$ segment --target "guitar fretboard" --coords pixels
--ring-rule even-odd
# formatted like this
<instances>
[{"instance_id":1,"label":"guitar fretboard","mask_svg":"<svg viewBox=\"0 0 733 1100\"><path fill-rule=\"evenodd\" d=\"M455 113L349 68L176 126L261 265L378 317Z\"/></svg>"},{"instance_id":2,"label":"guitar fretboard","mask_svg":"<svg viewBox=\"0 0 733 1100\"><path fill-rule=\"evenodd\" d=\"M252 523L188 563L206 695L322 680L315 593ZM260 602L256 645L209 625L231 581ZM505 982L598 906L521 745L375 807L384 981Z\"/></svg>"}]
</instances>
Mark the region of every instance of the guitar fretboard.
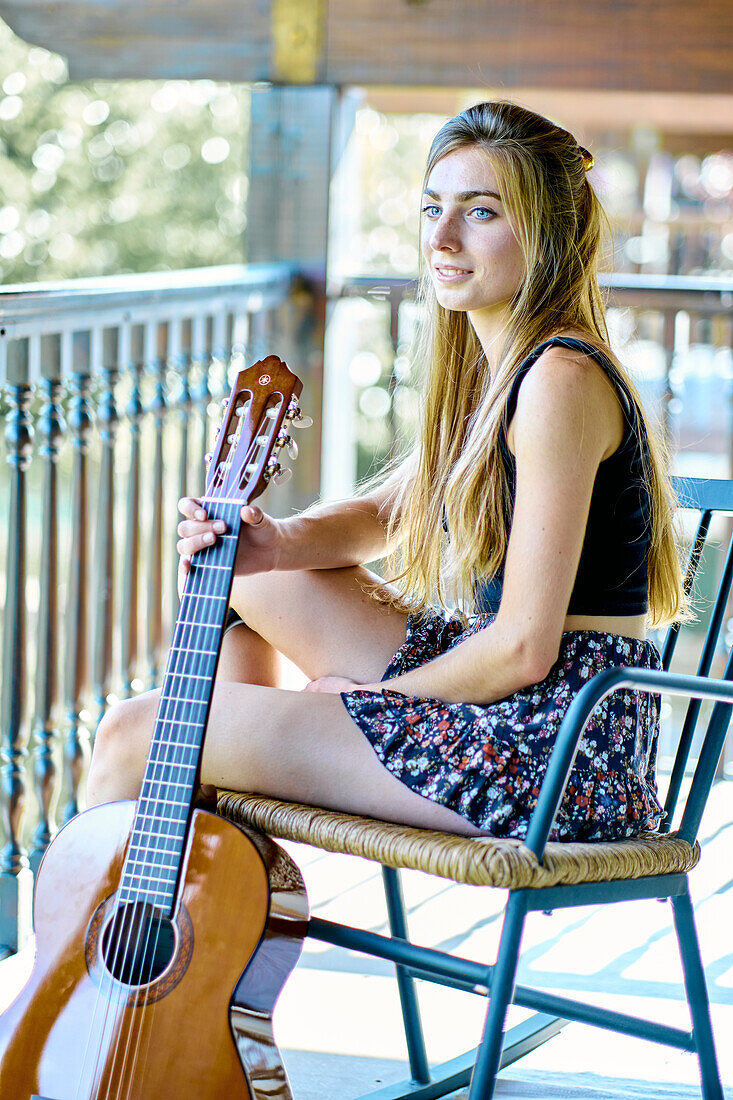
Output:
<instances>
[{"instance_id":1,"label":"guitar fretboard","mask_svg":"<svg viewBox=\"0 0 733 1100\"><path fill-rule=\"evenodd\" d=\"M158 713L120 885L119 901L145 901L171 913L175 897L191 809L198 782L200 755L210 708L215 673L225 624L239 534L241 502L206 500L204 506L210 519L223 519L227 526L227 534L218 536L215 545L195 555L185 584L162 685Z\"/></svg>"}]
</instances>

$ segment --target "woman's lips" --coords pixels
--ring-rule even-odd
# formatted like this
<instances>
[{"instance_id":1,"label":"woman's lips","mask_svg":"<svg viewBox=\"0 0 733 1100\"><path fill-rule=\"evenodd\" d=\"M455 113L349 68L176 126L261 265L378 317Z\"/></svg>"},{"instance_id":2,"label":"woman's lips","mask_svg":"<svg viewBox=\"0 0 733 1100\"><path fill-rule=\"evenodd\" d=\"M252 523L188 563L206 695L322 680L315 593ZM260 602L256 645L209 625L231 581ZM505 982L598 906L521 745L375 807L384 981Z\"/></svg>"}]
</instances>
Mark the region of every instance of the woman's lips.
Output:
<instances>
[{"instance_id":1,"label":"woman's lips","mask_svg":"<svg viewBox=\"0 0 733 1100\"><path fill-rule=\"evenodd\" d=\"M435 277L441 282L446 283L455 283L463 281L472 275L472 271L465 269L450 267L442 267L434 266Z\"/></svg>"}]
</instances>

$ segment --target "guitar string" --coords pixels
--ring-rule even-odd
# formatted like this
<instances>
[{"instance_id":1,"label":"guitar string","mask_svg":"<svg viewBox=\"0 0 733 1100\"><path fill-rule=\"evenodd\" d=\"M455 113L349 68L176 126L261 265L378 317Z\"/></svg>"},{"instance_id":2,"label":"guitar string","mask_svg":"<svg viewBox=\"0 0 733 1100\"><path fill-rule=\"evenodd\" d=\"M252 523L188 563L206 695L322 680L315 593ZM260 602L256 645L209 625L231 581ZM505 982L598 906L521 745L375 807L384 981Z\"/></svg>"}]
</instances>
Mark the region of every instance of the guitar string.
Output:
<instances>
[{"instance_id":1,"label":"guitar string","mask_svg":"<svg viewBox=\"0 0 733 1100\"><path fill-rule=\"evenodd\" d=\"M110 1009L116 1009L111 1023L113 1027L119 1019L121 1005L124 1012L124 1003L127 999L125 983L114 981L113 972L124 974L124 959L130 957L134 922L129 922L127 930L120 928L110 969L103 965L103 979L98 996L103 992L105 981L110 988L106 1003L101 1035L94 1071L94 1084L99 1087L102 1070L99 1065L100 1058L107 1046L106 1037L109 1021ZM117 1040L115 1046L107 1089L112 1087L114 1063L119 1046L121 1029L117 1027ZM137 895L129 893L127 904L130 912L134 911L135 902L144 896L138 886ZM113 927L124 906L118 897L113 916L107 927ZM135 950L140 950L139 935ZM186 624L181 624L183 634L187 628ZM172 650L175 646L176 640L174 631ZM144 847L140 844L140 852L144 853Z\"/></svg>"},{"instance_id":2,"label":"guitar string","mask_svg":"<svg viewBox=\"0 0 733 1100\"><path fill-rule=\"evenodd\" d=\"M179 736L173 744L161 739L151 763L150 780L142 800L150 806L140 805L138 816L138 853L144 861L146 850L150 856L148 878L156 866L156 852L161 852L161 867L166 866L163 853L170 852L169 841L178 842L180 838L176 826L181 823L170 813L165 814L163 822L154 812L154 803L164 798L167 804L173 801L173 783L183 780L182 768L187 749L195 745L198 732L194 726L192 736L180 731L180 710L199 700L199 680L194 680L194 692L186 698L169 696L161 702L158 717L179 727ZM152 903L150 920L140 923L133 957L137 956L143 969L136 983L144 989L143 997L137 1001L134 1017L128 1019L119 1088L124 1088L123 1076L127 1076L126 1095L130 1095L135 1078L135 1071L143 1045L146 1062L151 1035L156 1002L149 1008L154 966L164 921ZM192 665L191 676L198 676L205 667L208 657L203 651L203 630L200 622L205 610L207 597L217 595L216 572L213 576L213 592L209 576L212 571L200 567L190 573L181 602L181 640L189 643L184 649L197 651L183 659L186 665ZM163 684L169 683L169 675L181 663L176 659L180 651L174 635L169 666ZM150 881L148 891L155 896L156 890L165 893L164 885ZM160 825L153 838L150 828L151 823ZM116 1050L115 1061L120 1056ZM182 808L179 795L178 807Z\"/></svg>"},{"instance_id":3,"label":"guitar string","mask_svg":"<svg viewBox=\"0 0 733 1100\"><path fill-rule=\"evenodd\" d=\"M186 748L194 747L198 741L199 755L203 745L203 731L199 734L194 726L193 737L177 738L174 744L174 760L167 760L168 781L165 782L166 765L162 767L163 775L157 780L159 787L164 788L167 796L172 795L170 775L170 768L182 764L180 760L176 761L175 756ZM203 669L213 654L203 646L203 630L212 628L211 624L201 623L195 610L193 621L189 624L191 637L188 641L195 641L202 644L192 646L194 663L198 665L199 670ZM150 970L144 982L145 990L142 1008L147 1008L147 1003L150 993L151 978L162 927L160 919L156 925L155 940L152 951L149 951L152 921L148 923L146 931L146 941L141 954L143 960L148 957ZM225 576L221 577L215 570L209 570L205 568L197 570L198 575L204 574L201 585L205 585L208 573L213 572L213 591L205 592L200 591L191 593L192 598L197 595L212 598L222 598L229 588L231 568L227 569ZM224 484L230 472L232 449L227 457L227 461L217 470L211 492L207 490L207 499L214 499L223 496ZM145 1059L146 1059L152 1031L152 1019L157 1001L148 1014L141 1011L138 1015L140 1024L135 1042L135 1051L133 1057L133 1069L139 1055L144 1019L148 1021ZM181 717L175 713L177 707L186 707L187 703L194 702L207 703L209 698L199 699L189 697L186 701L180 697L173 699L172 713L168 719L175 726ZM238 537L239 527L235 522L240 508L247 502L242 498L235 507L233 515L229 517L226 505L222 516L218 517L231 519L228 526L230 533L236 525L236 537ZM196 685L195 692L203 691L205 696L213 691L213 680L211 676L201 677L202 683ZM127 1060L132 1029L129 1029L124 1059ZM200 616L204 614L205 603L199 599ZM172 834L168 826L168 831L162 839L169 839ZM132 1072L129 1079L128 1094L132 1086ZM183 596L188 596L188 585ZM149 801L153 800L152 796L148 796ZM164 750L170 755L170 749ZM250 452L253 447L250 442ZM173 799L166 799L167 803ZM218 494L216 488L221 490ZM224 624L222 620L221 630ZM162 797L158 792L158 798Z\"/></svg>"},{"instance_id":4,"label":"guitar string","mask_svg":"<svg viewBox=\"0 0 733 1100\"><path fill-rule=\"evenodd\" d=\"M200 617L205 617L206 604L200 601L200 615L194 615L194 623L191 628L192 640L202 643L192 648L201 652L198 665L201 669L213 655L210 649L203 646L203 630L212 629L211 624L199 622ZM234 558L224 575L215 570L200 569L206 581L208 574L213 573L213 593L210 585L208 592L200 594L222 598L228 591ZM241 521L239 515L240 509L246 502L246 495L232 509L227 500L217 518L228 520L227 526L231 537L238 538ZM194 692L195 698L189 697L187 701L180 698L175 701L174 708L180 705L185 710L186 702L208 703L208 697L213 689L213 677L209 675L201 678L201 683L196 683ZM207 493L208 499L216 499L224 494L224 484L230 472L231 462L227 461L222 465L214 491ZM195 730L193 739L177 739L176 752L179 743L189 747L199 741L199 752L203 746L203 730L198 736ZM148 1015L147 1043L144 1057L146 1061L153 1028L153 1020L157 1002L153 1006ZM152 965L162 925L158 925L156 932L156 943L150 957ZM140 1028L135 1049L135 1059L139 1058L140 1044L142 1033ZM170 720L174 726L180 716L173 714ZM166 795L172 795L169 782L165 788ZM224 620L221 621L220 632L224 630ZM217 655L220 645L220 637L216 649ZM147 1000L149 986L147 986L145 1000ZM204 699L198 698L203 693Z\"/></svg>"},{"instance_id":5,"label":"guitar string","mask_svg":"<svg viewBox=\"0 0 733 1100\"><path fill-rule=\"evenodd\" d=\"M127 999L123 984L116 982L111 972L107 972L107 968L103 965L102 978L98 987L97 1001L92 1016L92 1022L98 1015L98 1006L101 996L105 991L105 985L109 986L101 1032L93 1074L93 1084L99 1085L102 1071L99 1065L100 1058L107 1045L105 1039L109 1022L109 1013L111 1008L122 1006ZM129 957L134 922L130 922L126 938L121 931L118 938L111 970L118 971L123 957ZM118 898L112 919L106 926L113 925L122 908ZM87 1062L87 1049L82 1062L82 1072L77 1091L77 1096L83 1083L84 1070ZM192 634L195 629L195 619L193 624L182 624L184 635L188 628ZM136 900L134 895L129 898L128 905L132 911ZM121 1029L118 1028L117 1041L115 1045L115 1056L118 1049ZM119 1017L119 1007L112 1022L113 1027ZM135 950L139 952L140 944L139 933ZM142 892L138 889L138 901L142 896ZM92 1036L92 1030L90 1030L87 1047ZM174 635L172 651L176 644L176 639ZM191 595L206 594L193 591ZM117 991L116 1003L113 995Z\"/></svg>"},{"instance_id":6,"label":"guitar string","mask_svg":"<svg viewBox=\"0 0 733 1100\"><path fill-rule=\"evenodd\" d=\"M205 597L198 601L198 609L194 612L189 641L195 643L191 646L194 667L200 672L215 655L203 642L204 630L212 629L212 625L200 620L206 618L206 597L223 598L229 588L231 567L223 575L216 570L206 569L199 567L198 574L203 576L197 595ZM213 677L211 673L194 681L194 693L184 700L181 696L174 700L170 720L172 727L178 725L183 714L176 714L176 710L181 709L185 712L188 703L193 702L207 703L213 690ZM227 461L218 469L211 490L207 489L207 498L212 501L224 496L224 483L230 474L232 449L227 457ZM199 757L203 746L203 731L194 726L192 736L188 735L175 739L173 747L173 765L182 761L175 761L175 756L198 743ZM238 537L237 514L244 500L232 509L225 504L216 517L227 520L229 537ZM170 768L168 778L163 774L157 782L168 800L172 796ZM148 1015L147 1041L144 1057L146 1062L153 1026L153 1019L157 1002L153 1006ZM155 943L149 957L152 968L163 924L159 923L156 928ZM134 1062L138 1060L142 1035L142 1023L135 1044ZM146 1007L150 986L147 982L144 1002ZM221 636L216 647L216 655L220 646ZM223 631L224 624L223 617L219 631ZM163 751L170 756L170 746ZM209 580L208 591L204 591ZM203 693L204 699L198 698ZM198 675L193 671L192 676Z\"/></svg>"},{"instance_id":7,"label":"guitar string","mask_svg":"<svg viewBox=\"0 0 733 1100\"><path fill-rule=\"evenodd\" d=\"M193 655L192 677L199 675L210 659L210 651L203 646L203 632L211 629L211 625L200 621L205 613L207 597L221 597L224 593L229 582L214 570L207 569L205 564L199 564L198 577L202 579L198 591L191 591L191 604L198 595L198 607L189 629L189 642L200 643L190 647L202 651ZM143 958L148 957L149 973L141 979L145 989L134 1046L127 1093L129 1099L133 1085L135 1068L141 1057L141 1046L146 1047L142 1054L143 1067L147 1061L150 1042L154 1026L154 1018L157 1001L147 1010L151 989L152 973L163 924L159 920L154 933L155 941L150 951L151 925L148 925L146 943L142 952ZM161 775L154 780L158 788L157 794L148 796L149 801L165 798L166 802L173 800L176 768L180 768L185 750L196 746L196 741L202 748L203 741L198 729L194 726L192 734L185 734L172 743L164 744L162 754L164 762L160 767ZM193 693L184 698L180 697L167 706L167 717L173 726L178 725L189 704L207 702L199 697L202 692L206 694L209 677L200 681L196 680ZM175 822L166 824L163 841L175 836L172 827ZM127 1061L132 1033L131 1028L125 1055ZM213 580L213 590L205 591L206 583ZM217 518L230 518L225 508L223 514L217 514ZM180 952L182 945L179 941L176 947ZM232 527L231 521L228 525L230 532ZM215 499L210 493L208 499Z\"/></svg>"}]
</instances>

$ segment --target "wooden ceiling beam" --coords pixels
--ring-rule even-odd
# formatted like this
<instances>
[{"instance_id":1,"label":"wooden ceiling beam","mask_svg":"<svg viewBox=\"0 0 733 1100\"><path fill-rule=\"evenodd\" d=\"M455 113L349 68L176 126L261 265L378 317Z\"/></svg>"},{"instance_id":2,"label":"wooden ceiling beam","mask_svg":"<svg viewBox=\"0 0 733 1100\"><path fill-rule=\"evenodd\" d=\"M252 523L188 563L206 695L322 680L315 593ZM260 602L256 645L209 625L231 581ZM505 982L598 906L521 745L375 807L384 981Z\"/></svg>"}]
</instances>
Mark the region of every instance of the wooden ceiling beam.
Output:
<instances>
[{"instance_id":1,"label":"wooden ceiling beam","mask_svg":"<svg viewBox=\"0 0 733 1100\"><path fill-rule=\"evenodd\" d=\"M0 0L0 15L22 38L66 55L73 79L100 77L207 78L236 81L461 87L582 89L730 94L733 90L733 6L729 0L592 0L374 0L53 0Z\"/></svg>"}]
</instances>

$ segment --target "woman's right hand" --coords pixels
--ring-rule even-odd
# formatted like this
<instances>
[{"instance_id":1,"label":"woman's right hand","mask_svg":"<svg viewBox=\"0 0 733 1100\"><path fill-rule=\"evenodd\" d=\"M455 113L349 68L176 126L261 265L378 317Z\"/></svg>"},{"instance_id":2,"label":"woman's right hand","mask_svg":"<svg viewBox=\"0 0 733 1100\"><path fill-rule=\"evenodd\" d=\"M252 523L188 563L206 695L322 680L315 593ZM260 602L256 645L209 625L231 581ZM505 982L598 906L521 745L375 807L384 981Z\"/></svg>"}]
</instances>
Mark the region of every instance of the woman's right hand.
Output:
<instances>
[{"instance_id":1,"label":"woman's right hand","mask_svg":"<svg viewBox=\"0 0 733 1100\"><path fill-rule=\"evenodd\" d=\"M242 521L236 567L236 573L242 575L270 571L277 568L282 546L282 530L280 521L266 515L257 505L245 505L240 512ZM178 503L178 509L185 518L179 524L177 530L179 538L176 548L179 554L179 596L182 591L186 576L191 569L191 559L196 553L213 545L219 535L226 533L226 526L223 521L210 519L200 501L194 498L182 498Z\"/></svg>"}]
</instances>

